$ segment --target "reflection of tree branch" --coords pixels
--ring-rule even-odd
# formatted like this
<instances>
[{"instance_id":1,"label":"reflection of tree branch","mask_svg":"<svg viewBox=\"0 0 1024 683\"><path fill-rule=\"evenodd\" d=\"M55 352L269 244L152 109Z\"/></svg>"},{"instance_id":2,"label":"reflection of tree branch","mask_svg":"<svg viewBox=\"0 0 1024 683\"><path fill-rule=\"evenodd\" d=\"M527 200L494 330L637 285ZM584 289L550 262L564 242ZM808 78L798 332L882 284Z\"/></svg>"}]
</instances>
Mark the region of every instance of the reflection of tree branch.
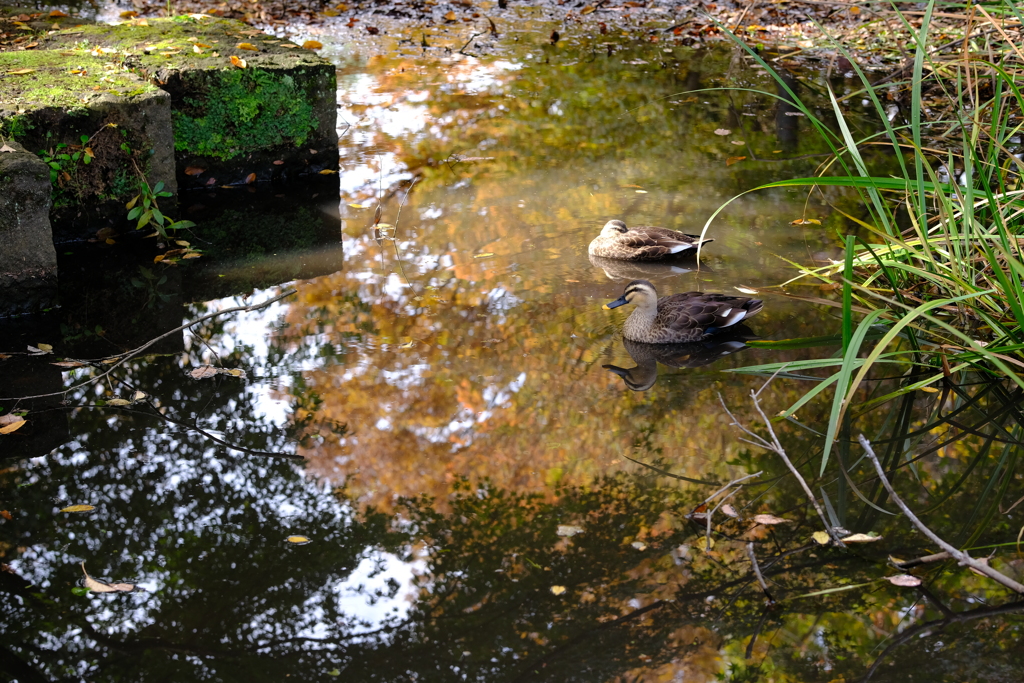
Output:
<instances>
[{"instance_id":1,"label":"reflection of tree branch","mask_svg":"<svg viewBox=\"0 0 1024 683\"><path fill-rule=\"evenodd\" d=\"M142 413L155 416L171 424L196 432L209 439L230 449L250 455L279 458L283 458L291 460L304 460L304 457L297 454L279 453L260 451L255 450L233 444L201 428L194 422L191 424L176 420L165 415L156 410L152 405L147 403L153 411Z\"/></svg>"},{"instance_id":2,"label":"reflection of tree branch","mask_svg":"<svg viewBox=\"0 0 1024 683\"><path fill-rule=\"evenodd\" d=\"M951 616L923 623L908 629L897 636L893 641L878 657L866 673L862 681L866 683L874 674L879 666L885 659L889 653L904 643L916 637L923 637L928 634L923 632L928 631L936 627L943 627L955 623L959 623L981 618L1020 611L1024 610L1024 601L1018 601L998 607L983 607L965 612L956 613Z\"/></svg>"},{"instance_id":3,"label":"reflection of tree branch","mask_svg":"<svg viewBox=\"0 0 1024 683\"><path fill-rule=\"evenodd\" d=\"M967 553L946 542L925 526L895 492L869 442L863 435L859 435L858 439L868 458L872 462L881 481L890 497L903 513L920 532L924 534L934 543L949 553L951 557L957 560L960 565L965 565L990 578L1018 593L1024 594L1024 585L1016 581L991 567L987 563L973 558Z\"/></svg>"},{"instance_id":4,"label":"reflection of tree branch","mask_svg":"<svg viewBox=\"0 0 1024 683\"><path fill-rule=\"evenodd\" d=\"M140 354L145 350L164 338L212 318L229 313L240 312L250 312L262 309L296 292L296 290L289 290L261 303L247 306L232 307L203 316L166 332L148 341L135 349L125 353L112 356L104 360L117 359L105 372L84 382L65 389L61 391L31 396L11 397L11 399L19 401L57 396L65 396L71 391L94 383L108 376L120 365L126 361Z\"/></svg>"}]
</instances>

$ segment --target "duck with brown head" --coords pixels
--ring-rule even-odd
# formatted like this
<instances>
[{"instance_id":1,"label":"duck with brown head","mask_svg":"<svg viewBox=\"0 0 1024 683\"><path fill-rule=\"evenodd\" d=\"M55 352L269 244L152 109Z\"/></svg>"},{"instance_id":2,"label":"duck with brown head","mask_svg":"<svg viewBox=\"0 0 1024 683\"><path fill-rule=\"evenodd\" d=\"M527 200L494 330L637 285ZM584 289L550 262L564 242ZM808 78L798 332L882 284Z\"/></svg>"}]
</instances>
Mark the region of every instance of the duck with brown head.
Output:
<instances>
[{"instance_id":1,"label":"duck with brown head","mask_svg":"<svg viewBox=\"0 0 1024 683\"><path fill-rule=\"evenodd\" d=\"M758 299L710 293L692 292L671 295L659 299L655 287L647 280L634 280L626 286L623 296L605 305L604 309L612 309L627 304L632 304L636 307L624 323L623 336L629 340L655 344L691 342L700 340L738 323L758 313L763 308L763 302Z\"/></svg>"},{"instance_id":2,"label":"duck with brown head","mask_svg":"<svg viewBox=\"0 0 1024 683\"><path fill-rule=\"evenodd\" d=\"M699 245L713 241L666 228L650 226L635 226L629 229L622 220L611 220L606 223L601 232L589 245L589 254L597 257L630 261L658 261L696 254Z\"/></svg>"}]
</instances>

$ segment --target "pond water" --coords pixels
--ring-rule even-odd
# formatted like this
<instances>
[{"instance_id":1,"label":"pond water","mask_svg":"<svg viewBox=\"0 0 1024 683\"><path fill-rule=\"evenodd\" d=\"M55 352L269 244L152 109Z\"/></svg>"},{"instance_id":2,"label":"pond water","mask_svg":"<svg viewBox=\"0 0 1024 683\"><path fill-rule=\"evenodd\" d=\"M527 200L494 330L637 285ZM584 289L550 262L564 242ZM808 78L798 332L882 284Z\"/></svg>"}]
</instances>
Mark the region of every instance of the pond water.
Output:
<instances>
[{"instance_id":1,"label":"pond water","mask_svg":"<svg viewBox=\"0 0 1024 683\"><path fill-rule=\"evenodd\" d=\"M548 26L526 19L459 52L468 34L391 29L373 46L319 34L339 68L340 202L318 189L298 193L317 242L168 269L111 267L100 294L61 311L61 332L45 340L62 359L109 355L207 314L292 293L262 309L225 314L171 335L91 384L106 366L72 369L50 366L53 356L8 358L7 396L67 391L31 404L27 427L5 438L0 541L3 643L0 661L10 680L382 680L821 680L883 680L1014 680L1021 670L1019 604L949 563L929 577L930 594L889 585L886 554L910 558L930 552L919 536L855 496L838 469L811 481L851 531L882 533L886 541L847 550L815 547L809 536L822 527L780 461L745 442L723 404L745 425L764 431L750 396L766 379L728 369L833 354L837 347L719 349L708 343L666 358L623 343L618 331L627 312L602 310L636 276L654 281L660 292L756 290L766 306L749 324L748 341L836 335L841 324L818 286L775 287L797 273L791 264L839 258L845 224L831 207L858 214L855 199L835 192L762 191L743 196L711 223L703 261L642 270L588 259L587 244L610 217L699 233L718 206L760 183L813 174L828 149L789 103L750 91L777 89L737 51L634 42L607 35L567 36L552 46ZM920 395L858 417L854 427L877 439L893 467L911 460L921 508L957 496L930 519L975 545L1020 522L1020 509L1001 514L1019 495L1015 393L980 384L957 396ZM777 425L787 449L809 477L817 473L828 396ZM763 470L733 501L742 520L716 516L713 549L706 549L704 522L686 517L721 484ZM767 415L787 408L814 384L783 376L759 394ZM822 77L798 71L792 80L828 119ZM768 604L752 573L746 543L754 543L775 600ZM68 248L67 262L92 268L105 256L90 245ZM82 565L92 578L135 585L133 592L88 592ZM950 609L967 615L938 637L918 638ZM122 319L121 340L94 324L113 308ZM855 477L873 505L890 507L876 482ZM241 210L241 223L270 231L255 204ZM940 411L962 411L960 424L933 429ZM245 372L194 379L203 364ZM751 525L756 513L779 514L788 524ZM850 432L837 459L853 472ZM184 195L183 211L208 200Z\"/></svg>"}]
</instances>

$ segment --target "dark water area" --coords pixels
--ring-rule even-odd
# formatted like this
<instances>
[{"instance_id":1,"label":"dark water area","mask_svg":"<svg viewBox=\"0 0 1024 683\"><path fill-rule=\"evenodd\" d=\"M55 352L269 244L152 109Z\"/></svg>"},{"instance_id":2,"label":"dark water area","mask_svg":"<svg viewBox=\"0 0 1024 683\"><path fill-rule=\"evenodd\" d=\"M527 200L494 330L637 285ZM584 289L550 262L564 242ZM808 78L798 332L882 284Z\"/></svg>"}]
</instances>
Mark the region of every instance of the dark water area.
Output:
<instances>
[{"instance_id":1,"label":"dark water area","mask_svg":"<svg viewBox=\"0 0 1024 683\"><path fill-rule=\"evenodd\" d=\"M969 376L955 391L918 392L853 416L825 473L818 470L831 390L774 425L784 446L838 525L882 539L837 549L811 540L823 526L779 457L751 445L733 421L767 434L750 395L768 379L730 369L835 355L838 345L774 348L741 343L836 335L841 327L830 286L775 287L798 274L792 264L838 260L848 224L832 207L861 216L855 198L836 191L765 190L740 197L711 224L703 260L657 268L591 261L586 246L610 217L697 233L720 204L762 183L813 174L829 150L790 103L751 91L777 92L774 82L737 51L628 43L613 36L567 36L553 47L548 28L529 20L460 54L466 35L395 28L372 47L318 34L338 67L341 174L318 187L185 193L179 201L205 257L170 268L99 243L68 247L62 258L62 308L40 322L4 325L4 350L51 344L53 353L0 360L0 397L48 396L2 401L3 414L27 410L25 427L0 437L0 669L10 681L658 681L1019 681L1023 601L949 561L919 567L920 588L891 585L892 557L907 561L937 550L897 515L854 441L860 432L872 439L904 498L945 538L1019 577L1024 568L1012 541L1024 524L1020 464L1020 390ZM665 352L623 342L619 330L627 312L602 310L636 276L654 281L660 292L751 290L766 303L735 346L707 343ZM792 372L774 379L758 396L766 416L785 410L816 384ZM758 471L713 519L711 548L697 506L726 483ZM822 75L796 70L792 83L829 119ZM122 362L62 368L53 361L110 357L165 334L153 347ZM905 369L892 365L892 374L867 384L865 402L895 389ZM188 321L292 292L263 309L228 313L179 330ZM92 579L135 588L97 592L84 581ZM754 577L750 548L767 582L770 601ZM245 372L197 378L203 365ZM852 92L853 82L833 79L838 95ZM778 515L785 523L758 523L756 514ZM871 130L854 105L849 120Z\"/></svg>"}]
</instances>

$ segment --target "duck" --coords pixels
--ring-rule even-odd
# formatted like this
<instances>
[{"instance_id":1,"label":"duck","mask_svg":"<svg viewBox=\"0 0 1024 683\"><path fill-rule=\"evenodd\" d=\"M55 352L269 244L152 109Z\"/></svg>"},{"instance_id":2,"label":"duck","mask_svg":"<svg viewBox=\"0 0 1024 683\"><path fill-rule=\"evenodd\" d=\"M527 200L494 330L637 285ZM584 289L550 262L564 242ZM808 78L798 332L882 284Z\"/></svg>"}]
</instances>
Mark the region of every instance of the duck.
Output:
<instances>
[{"instance_id":1,"label":"duck","mask_svg":"<svg viewBox=\"0 0 1024 683\"><path fill-rule=\"evenodd\" d=\"M598 236L591 241L588 251L591 256L628 261L657 261L696 253L699 246L713 241L666 228L650 226L635 226L629 229L623 221L615 219L607 222Z\"/></svg>"},{"instance_id":2,"label":"duck","mask_svg":"<svg viewBox=\"0 0 1024 683\"><path fill-rule=\"evenodd\" d=\"M633 391L645 391L653 386L658 378L657 363L673 368L695 368L708 365L723 357L747 348L747 341L758 338L746 325L738 324L719 334L698 342L663 344L650 344L623 339L623 346L636 365L633 369L608 364L601 367L621 377L626 387Z\"/></svg>"},{"instance_id":3,"label":"duck","mask_svg":"<svg viewBox=\"0 0 1024 683\"><path fill-rule=\"evenodd\" d=\"M626 285L623 296L603 306L607 311L631 303L636 306L624 324L623 337L628 340L652 344L684 343L702 340L725 328L732 326L760 312L763 307L763 300L713 293L691 292L681 293L659 298L654 285L645 280L634 280Z\"/></svg>"}]
</instances>

